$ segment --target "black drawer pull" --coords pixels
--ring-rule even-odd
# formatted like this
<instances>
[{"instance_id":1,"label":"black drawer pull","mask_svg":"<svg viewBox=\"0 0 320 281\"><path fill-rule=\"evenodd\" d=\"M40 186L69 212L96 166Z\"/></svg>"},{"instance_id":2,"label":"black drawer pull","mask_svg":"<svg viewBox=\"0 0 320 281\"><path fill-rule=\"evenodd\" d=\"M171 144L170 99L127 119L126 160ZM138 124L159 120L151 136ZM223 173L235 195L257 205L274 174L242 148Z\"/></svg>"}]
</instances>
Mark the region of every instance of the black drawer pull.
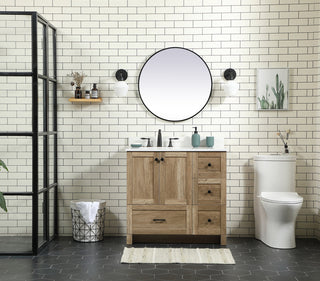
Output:
<instances>
[{"instance_id":1,"label":"black drawer pull","mask_svg":"<svg viewBox=\"0 0 320 281\"><path fill-rule=\"evenodd\" d=\"M210 163L208 163L208 166L211 167L213 165Z\"/></svg>"},{"instance_id":2,"label":"black drawer pull","mask_svg":"<svg viewBox=\"0 0 320 281\"><path fill-rule=\"evenodd\" d=\"M211 194L211 190L207 190L209 191L206 193Z\"/></svg>"},{"instance_id":3,"label":"black drawer pull","mask_svg":"<svg viewBox=\"0 0 320 281\"><path fill-rule=\"evenodd\" d=\"M161 161L157 158L155 158L155 161L159 163Z\"/></svg>"},{"instance_id":4,"label":"black drawer pull","mask_svg":"<svg viewBox=\"0 0 320 281\"><path fill-rule=\"evenodd\" d=\"M166 219L153 219L154 222L161 223L166 221Z\"/></svg>"},{"instance_id":5,"label":"black drawer pull","mask_svg":"<svg viewBox=\"0 0 320 281\"><path fill-rule=\"evenodd\" d=\"M164 158L163 157L159 160L164 161Z\"/></svg>"},{"instance_id":6,"label":"black drawer pull","mask_svg":"<svg viewBox=\"0 0 320 281\"><path fill-rule=\"evenodd\" d=\"M210 219L208 219L208 221L210 224L212 220Z\"/></svg>"}]
</instances>

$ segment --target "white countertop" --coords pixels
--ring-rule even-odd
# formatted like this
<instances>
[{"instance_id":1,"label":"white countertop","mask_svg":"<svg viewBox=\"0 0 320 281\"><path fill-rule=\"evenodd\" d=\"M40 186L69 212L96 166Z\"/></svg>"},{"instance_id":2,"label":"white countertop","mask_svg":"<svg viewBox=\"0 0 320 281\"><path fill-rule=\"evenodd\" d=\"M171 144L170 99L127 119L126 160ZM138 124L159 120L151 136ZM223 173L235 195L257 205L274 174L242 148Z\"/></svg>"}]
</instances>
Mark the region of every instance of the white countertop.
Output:
<instances>
[{"instance_id":1,"label":"white countertop","mask_svg":"<svg viewBox=\"0 0 320 281\"><path fill-rule=\"evenodd\" d=\"M227 151L224 145L224 139L221 135L215 134L214 139L214 147L210 148L206 146L206 140L204 136L200 141L200 147L194 149L191 145L191 134L186 135L180 134L178 140L173 140L173 147L168 147L169 143L169 139L173 135L167 135L164 131L162 138L163 139L162 143L162 147L157 147L156 144L157 142L156 135L150 137L152 147L147 147L147 140L141 140L140 136L139 137L129 137L127 145L128 145L126 151L151 151L158 152L175 151L206 152L215 151L219 152L223 152ZM130 144L142 144L142 147L138 148L132 148ZM141 136L142 137L149 136L147 132Z\"/></svg>"},{"instance_id":2,"label":"white countertop","mask_svg":"<svg viewBox=\"0 0 320 281\"><path fill-rule=\"evenodd\" d=\"M126 149L127 152L149 151L159 152L178 151L197 152L226 152L226 150L225 148L217 147L207 148L209 147L200 147L196 148L190 147L149 147L131 148L131 147Z\"/></svg>"}]
</instances>

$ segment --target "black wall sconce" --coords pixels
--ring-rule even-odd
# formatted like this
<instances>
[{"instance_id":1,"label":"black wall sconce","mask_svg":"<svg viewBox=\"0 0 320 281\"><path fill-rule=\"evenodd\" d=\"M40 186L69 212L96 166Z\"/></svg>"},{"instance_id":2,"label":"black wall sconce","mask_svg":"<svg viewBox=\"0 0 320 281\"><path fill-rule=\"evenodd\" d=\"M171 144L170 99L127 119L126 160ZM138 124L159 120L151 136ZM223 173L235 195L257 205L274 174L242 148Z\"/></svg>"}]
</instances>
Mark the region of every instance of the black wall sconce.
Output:
<instances>
[{"instance_id":1,"label":"black wall sconce","mask_svg":"<svg viewBox=\"0 0 320 281\"><path fill-rule=\"evenodd\" d=\"M126 82L124 81L127 79L128 75L127 71L123 69L119 69L116 73L115 76L117 80L116 84L115 82L114 90L117 96L123 97L127 95L128 90L128 86Z\"/></svg>"},{"instance_id":2,"label":"black wall sconce","mask_svg":"<svg viewBox=\"0 0 320 281\"><path fill-rule=\"evenodd\" d=\"M239 85L236 81L234 81L237 75L235 70L231 68L224 70L224 77L227 82L224 85L224 91L226 95L230 96L234 96L238 93Z\"/></svg>"}]
</instances>

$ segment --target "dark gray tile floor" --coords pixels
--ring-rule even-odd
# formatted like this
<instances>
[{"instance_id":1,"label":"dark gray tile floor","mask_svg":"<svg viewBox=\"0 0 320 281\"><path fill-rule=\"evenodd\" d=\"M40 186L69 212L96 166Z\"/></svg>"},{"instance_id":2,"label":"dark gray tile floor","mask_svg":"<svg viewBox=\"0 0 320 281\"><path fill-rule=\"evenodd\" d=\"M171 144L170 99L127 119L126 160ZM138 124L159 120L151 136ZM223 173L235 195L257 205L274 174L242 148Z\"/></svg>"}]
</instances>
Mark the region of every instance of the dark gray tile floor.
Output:
<instances>
[{"instance_id":1,"label":"dark gray tile floor","mask_svg":"<svg viewBox=\"0 0 320 281\"><path fill-rule=\"evenodd\" d=\"M0 252L3 253L23 253L32 252L32 236L0 236Z\"/></svg>"},{"instance_id":2,"label":"dark gray tile floor","mask_svg":"<svg viewBox=\"0 0 320 281\"><path fill-rule=\"evenodd\" d=\"M167 281L185 280L220 281L249 280L260 281L320 281L320 241L313 239L297 239L297 249L283 250L273 249L252 238L228 238L228 246L232 251L236 265L212 265L180 264L120 264L120 260L125 243L125 237L105 237L104 241L93 243L78 243L69 238L63 237L55 240L36 257L28 256L0 256L0 280L8 281L15 280L45 280L58 281L71 280L82 281L105 280L110 281L117 280L147 281L152 280ZM161 247L217 247L217 245L183 245L179 244L173 245L166 244ZM136 244L140 247L156 245Z\"/></svg>"}]
</instances>

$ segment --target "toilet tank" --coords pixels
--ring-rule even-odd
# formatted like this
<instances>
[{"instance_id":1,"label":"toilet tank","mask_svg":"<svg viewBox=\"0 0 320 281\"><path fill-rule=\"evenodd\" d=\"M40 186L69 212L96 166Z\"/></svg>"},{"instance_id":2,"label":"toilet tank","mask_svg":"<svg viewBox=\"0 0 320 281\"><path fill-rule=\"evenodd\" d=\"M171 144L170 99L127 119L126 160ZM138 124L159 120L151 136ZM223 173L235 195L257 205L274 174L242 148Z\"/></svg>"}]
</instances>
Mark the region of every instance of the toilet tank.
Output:
<instances>
[{"instance_id":1,"label":"toilet tank","mask_svg":"<svg viewBox=\"0 0 320 281\"><path fill-rule=\"evenodd\" d=\"M283 154L281 155L256 155L254 158L254 173L255 195L258 195L262 192L295 192L295 188L296 182L295 178L296 176L296 156L287 154Z\"/></svg>"}]
</instances>

